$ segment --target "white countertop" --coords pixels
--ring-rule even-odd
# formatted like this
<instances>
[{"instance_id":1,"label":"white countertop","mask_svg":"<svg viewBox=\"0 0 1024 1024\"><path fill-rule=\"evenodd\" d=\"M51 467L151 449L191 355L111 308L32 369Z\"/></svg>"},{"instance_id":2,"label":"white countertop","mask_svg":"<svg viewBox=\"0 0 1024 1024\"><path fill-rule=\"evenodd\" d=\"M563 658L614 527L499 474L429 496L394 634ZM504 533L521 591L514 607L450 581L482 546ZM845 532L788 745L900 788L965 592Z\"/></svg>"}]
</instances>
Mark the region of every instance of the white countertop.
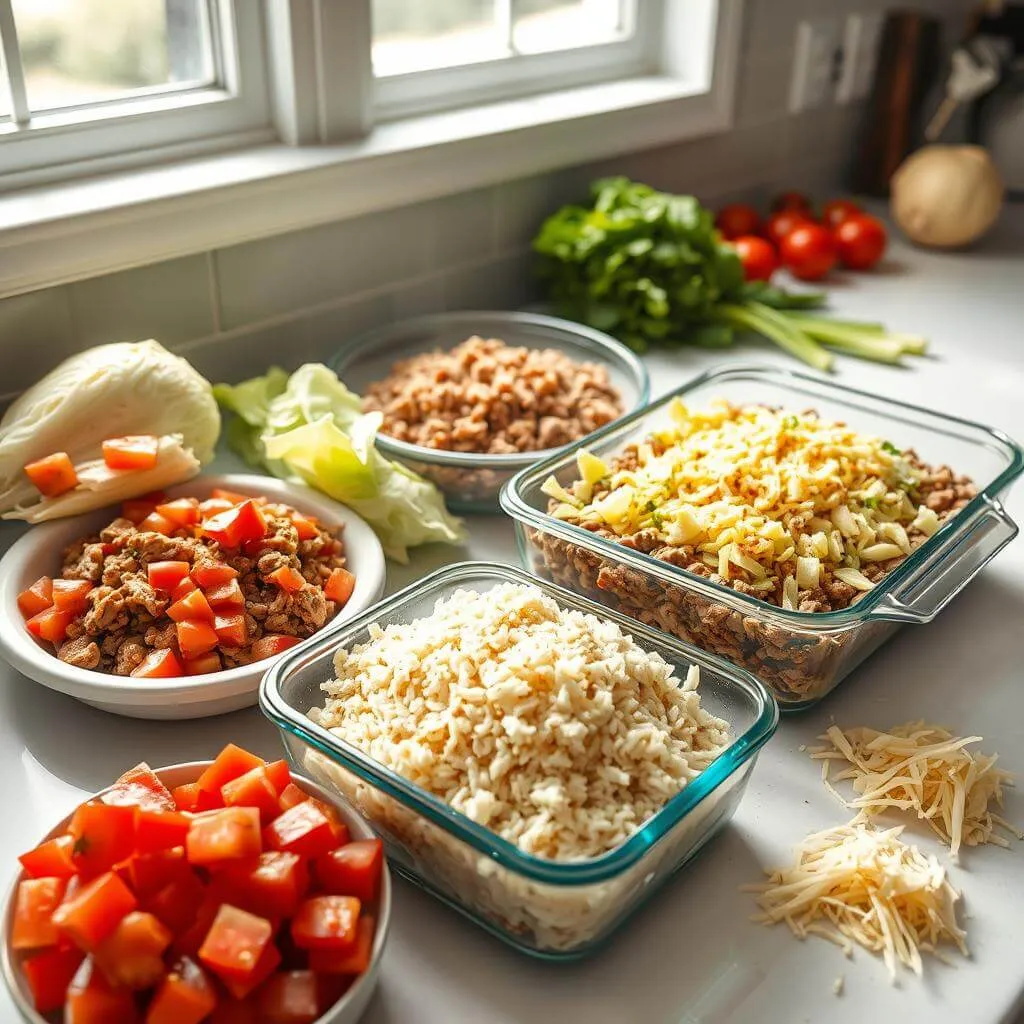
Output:
<instances>
[{"instance_id":1,"label":"white countertop","mask_svg":"<svg viewBox=\"0 0 1024 1024\"><path fill-rule=\"evenodd\" d=\"M931 626L908 626L816 709L785 719L759 760L746 797L726 832L634 918L607 951L580 965L537 964L506 948L405 882L397 881L393 924L380 984L364 1024L687 1024L827 1022L1013 1021L1024 1004L1024 965L1019 948L1024 915L1024 844L967 850L951 879L965 894L967 937L974 957L952 969L929 959L923 981L907 975L893 988L880 961L860 951L848 962L837 948L814 938L800 944L781 926L770 930L748 923L753 903L737 887L760 879L762 866L788 863L790 846L810 831L844 822L850 815L820 786L818 766L799 751L830 723L884 727L924 716L963 734L982 734L984 751L998 751L1006 767L1024 776L1024 542L1018 539ZM1024 439L1024 208L1010 209L999 228L976 252L946 255L918 252L896 242L884 269L829 284L835 312L925 334L932 340L931 356L905 371L843 358L838 381L999 427L1018 440ZM159 765L211 756L228 740L277 757L281 748L274 729L255 709L213 719L160 723L113 717L46 689L0 665L0 862L5 886L23 852L80 800L141 759ZM500 517L476 517L465 550L429 548L408 567L392 567L388 591L397 589L444 562L469 558L516 562L512 525ZM713 365L737 361L797 365L767 344L750 343L722 353L691 349L648 357L656 395ZM1005 816L1024 824L1024 789L1010 792ZM943 854L928 832L909 825L907 834L928 851ZM1006 502L1012 517L1024 524L1024 484ZM0 993L0 1024L18 1019L6 991ZM21 529L2 525L0 551ZM833 981L845 975L845 995L833 996Z\"/></svg>"}]
</instances>

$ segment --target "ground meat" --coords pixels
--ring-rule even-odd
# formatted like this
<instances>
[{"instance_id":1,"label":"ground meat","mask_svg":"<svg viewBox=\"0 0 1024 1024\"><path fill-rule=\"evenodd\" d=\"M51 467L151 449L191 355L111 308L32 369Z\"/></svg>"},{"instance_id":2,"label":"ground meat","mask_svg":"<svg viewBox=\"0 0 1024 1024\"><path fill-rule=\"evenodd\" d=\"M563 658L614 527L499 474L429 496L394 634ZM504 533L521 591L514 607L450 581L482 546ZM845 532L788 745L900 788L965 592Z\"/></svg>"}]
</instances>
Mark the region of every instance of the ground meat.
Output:
<instances>
[{"instance_id":1,"label":"ground meat","mask_svg":"<svg viewBox=\"0 0 1024 1024\"><path fill-rule=\"evenodd\" d=\"M99 666L101 658L100 650L95 641L86 636L80 636L75 639L65 640L58 650L57 656L61 661L79 668L94 669Z\"/></svg>"},{"instance_id":2,"label":"ground meat","mask_svg":"<svg viewBox=\"0 0 1024 1024\"><path fill-rule=\"evenodd\" d=\"M119 675L128 675L142 663L150 652L150 648L146 644L144 638L136 636L132 636L125 639L118 649L115 658L113 673Z\"/></svg>"},{"instance_id":3,"label":"ground meat","mask_svg":"<svg viewBox=\"0 0 1024 1024\"><path fill-rule=\"evenodd\" d=\"M71 546L66 554L63 572L64 578L80 580L86 580L93 583L99 582L102 576L104 559L104 548L102 543L87 543L83 541Z\"/></svg>"}]
</instances>

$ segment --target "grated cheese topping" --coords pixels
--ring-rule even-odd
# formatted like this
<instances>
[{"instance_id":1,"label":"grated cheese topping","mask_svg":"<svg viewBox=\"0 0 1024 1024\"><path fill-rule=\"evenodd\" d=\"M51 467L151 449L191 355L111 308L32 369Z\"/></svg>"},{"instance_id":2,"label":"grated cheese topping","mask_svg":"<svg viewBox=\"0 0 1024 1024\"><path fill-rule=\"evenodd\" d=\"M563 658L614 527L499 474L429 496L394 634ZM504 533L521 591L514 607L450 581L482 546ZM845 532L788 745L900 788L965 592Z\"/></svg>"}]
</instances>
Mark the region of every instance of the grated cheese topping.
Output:
<instances>
[{"instance_id":1,"label":"grated cheese topping","mask_svg":"<svg viewBox=\"0 0 1024 1024\"><path fill-rule=\"evenodd\" d=\"M863 569L909 555L915 543L934 533L941 524L935 511L911 500L922 473L895 445L808 412L797 414L760 405L736 406L720 400L703 411L691 411L678 399L669 406L669 422L636 447L636 457L609 466L588 451L578 453L579 479L568 490L551 477L543 489L557 503L551 513L560 518L601 523L621 537L652 529L665 545L693 547L701 560L725 580L741 580L756 594L775 598L784 608L798 608L801 596L833 577L862 594L875 586Z\"/></svg>"},{"instance_id":2,"label":"grated cheese topping","mask_svg":"<svg viewBox=\"0 0 1024 1024\"><path fill-rule=\"evenodd\" d=\"M938 861L900 840L901 826L882 831L859 819L849 824L810 835L797 846L795 862L790 868L769 870L767 882L744 888L758 893L757 902L761 910L752 919L769 926L784 920L799 939L814 934L838 944L850 956L854 943L882 956L893 982L900 964L921 976L923 951L944 959L938 947L943 942L952 943L967 957L966 934L956 923L955 905L959 898Z\"/></svg>"},{"instance_id":3,"label":"grated cheese topping","mask_svg":"<svg viewBox=\"0 0 1024 1024\"><path fill-rule=\"evenodd\" d=\"M833 724L821 738L829 745L811 749L811 757L822 760L822 777L826 785L848 808L857 808L870 817L889 809L914 810L957 855L961 844L971 846L990 843L1006 847L1010 843L994 829L1001 828L1024 840L1024 835L991 810L993 805L1001 807L1003 787L1013 785L1013 774L996 767L997 755L974 754L966 748L981 741L981 736L956 737L944 728L919 721L897 726L886 733L865 727L842 730ZM830 766L835 761L847 764L834 778L838 780L852 780L856 798L848 802L829 784Z\"/></svg>"}]
</instances>

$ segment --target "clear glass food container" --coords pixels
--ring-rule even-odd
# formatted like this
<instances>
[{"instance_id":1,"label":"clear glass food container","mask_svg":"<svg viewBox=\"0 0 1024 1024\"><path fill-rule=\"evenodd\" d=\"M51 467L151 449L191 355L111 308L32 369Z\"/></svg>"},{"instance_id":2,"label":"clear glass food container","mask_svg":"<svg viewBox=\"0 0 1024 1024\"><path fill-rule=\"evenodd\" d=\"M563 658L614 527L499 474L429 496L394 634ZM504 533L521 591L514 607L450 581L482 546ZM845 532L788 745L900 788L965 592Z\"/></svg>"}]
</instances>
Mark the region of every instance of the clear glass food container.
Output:
<instances>
[{"instance_id":1,"label":"clear glass food container","mask_svg":"<svg viewBox=\"0 0 1024 1024\"><path fill-rule=\"evenodd\" d=\"M802 709L815 704L905 623L929 623L1018 532L999 501L1024 467L1024 453L1007 435L975 423L872 395L792 370L738 366L706 373L647 407L591 435L585 441L515 476L502 491L502 507L515 521L521 559L536 574L730 660L758 677L771 689L784 711ZM552 474L565 487L578 478L576 451L583 447L605 460L643 439L668 416L667 406L678 395L690 408L702 408L718 397L735 404L757 403L801 411L809 409L914 451L927 463L946 466L973 479L979 493L872 590L847 609L818 613L791 611L742 593L548 515L542 484Z\"/></svg>"},{"instance_id":2,"label":"clear glass food container","mask_svg":"<svg viewBox=\"0 0 1024 1024\"><path fill-rule=\"evenodd\" d=\"M279 728L290 759L301 771L352 801L384 839L390 867L518 950L548 960L576 959L596 949L673 874L683 867L730 819L744 792L759 750L777 728L778 709L767 690L751 675L723 661L510 566L464 563L441 569L338 628L326 630L286 653L263 678L260 708ZM538 586L564 609L579 609L620 624L643 649L659 652L683 679L690 664L699 665L701 704L731 724L733 740L726 750L623 844L601 857L569 863L545 860L524 852L313 722L306 713L325 701L319 685L334 677L333 657L337 650L367 641L371 624L404 623L431 613L436 602L463 588L484 592L507 581Z\"/></svg>"},{"instance_id":3,"label":"clear glass food container","mask_svg":"<svg viewBox=\"0 0 1024 1024\"><path fill-rule=\"evenodd\" d=\"M649 377L643 364L630 350L610 336L581 324L547 315L509 311L460 311L420 316L379 328L348 341L331 360L331 367L350 389L362 395L371 383L385 379L396 362L424 352L451 349L474 335L501 339L509 346L558 349L574 361L603 364L621 396L624 414L644 406L649 398ZM499 512L498 497L501 486L516 473L552 453L555 449L503 454L448 451L411 444L378 432L375 445L383 455L402 463L440 488L451 510L470 513Z\"/></svg>"}]
</instances>

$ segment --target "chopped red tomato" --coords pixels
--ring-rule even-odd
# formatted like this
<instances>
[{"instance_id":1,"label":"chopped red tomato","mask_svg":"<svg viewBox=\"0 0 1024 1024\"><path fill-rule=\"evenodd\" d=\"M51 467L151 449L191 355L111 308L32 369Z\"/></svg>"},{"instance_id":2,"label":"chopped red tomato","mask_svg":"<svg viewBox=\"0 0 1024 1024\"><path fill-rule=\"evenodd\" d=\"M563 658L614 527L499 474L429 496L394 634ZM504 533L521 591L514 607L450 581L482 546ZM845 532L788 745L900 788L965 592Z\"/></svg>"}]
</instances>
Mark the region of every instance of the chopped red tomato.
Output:
<instances>
[{"instance_id":1,"label":"chopped red tomato","mask_svg":"<svg viewBox=\"0 0 1024 1024\"><path fill-rule=\"evenodd\" d=\"M226 783L220 791L225 807L238 806L242 807L249 806L257 808L262 822L266 823L279 814L280 808L277 790L270 779L265 765L261 764L243 775Z\"/></svg>"},{"instance_id":2,"label":"chopped red tomato","mask_svg":"<svg viewBox=\"0 0 1024 1024\"><path fill-rule=\"evenodd\" d=\"M222 788L225 784L251 770L264 764L263 760L257 756L230 742L220 752L212 764L203 771L198 780L200 788L219 795Z\"/></svg>"},{"instance_id":3,"label":"chopped red tomato","mask_svg":"<svg viewBox=\"0 0 1024 1024\"><path fill-rule=\"evenodd\" d=\"M54 579L52 588L53 606L62 611L80 612L86 607L88 594L93 588L93 584L88 581L84 580Z\"/></svg>"},{"instance_id":4,"label":"chopped red tomato","mask_svg":"<svg viewBox=\"0 0 1024 1024\"><path fill-rule=\"evenodd\" d=\"M198 1024L212 1013L218 1002L217 993L212 981L201 967L189 957L180 957L172 966L170 972L166 975L148 1007L145 1024Z\"/></svg>"},{"instance_id":5,"label":"chopped red tomato","mask_svg":"<svg viewBox=\"0 0 1024 1024\"><path fill-rule=\"evenodd\" d=\"M185 527L198 524L200 516L198 502L195 498L181 498L166 503L158 504L155 511L180 527Z\"/></svg>"},{"instance_id":6,"label":"chopped red tomato","mask_svg":"<svg viewBox=\"0 0 1024 1024\"><path fill-rule=\"evenodd\" d=\"M47 576L43 576L25 590L18 594L17 601L20 612L26 618L30 618L51 607L53 603L52 591L53 587L53 580Z\"/></svg>"},{"instance_id":7,"label":"chopped red tomato","mask_svg":"<svg viewBox=\"0 0 1024 1024\"><path fill-rule=\"evenodd\" d=\"M355 584L355 578L353 574L341 567L333 570L324 587L324 593L327 598L341 606L345 605L353 592Z\"/></svg>"},{"instance_id":8,"label":"chopped red tomato","mask_svg":"<svg viewBox=\"0 0 1024 1024\"><path fill-rule=\"evenodd\" d=\"M187 675L201 675L221 671L223 667L220 655L215 651L210 651L195 658L183 660L183 666Z\"/></svg>"},{"instance_id":9,"label":"chopped red tomato","mask_svg":"<svg viewBox=\"0 0 1024 1024\"><path fill-rule=\"evenodd\" d=\"M180 601L191 593L196 591L197 587L191 578L187 578L180 581L171 593L171 600L175 603Z\"/></svg>"},{"instance_id":10,"label":"chopped red tomato","mask_svg":"<svg viewBox=\"0 0 1024 1024\"><path fill-rule=\"evenodd\" d=\"M289 782L282 791L280 795L280 803L282 810L288 810L297 805L310 799L310 796L293 783Z\"/></svg>"},{"instance_id":11,"label":"chopped red tomato","mask_svg":"<svg viewBox=\"0 0 1024 1024\"><path fill-rule=\"evenodd\" d=\"M103 459L108 467L115 470L142 470L151 469L156 465L159 447L159 438L154 435L131 435L105 440L102 444Z\"/></svg>"},{"instance_id":12,"label":"chopped red tomato","mask_svg":"<svg viewBox=\"0 0 1024 1024\"><path fill-rule=\"evenodd\" d=\"M279 796L291 782L290 770L287 761L281 760L266 763L266 767L267 775Z\"/></svg>"},{"instance_id":13,"label":"chopped red tomato","mask_svg":"<svg viewBox=\"0 0 1024 1024\"><path fill-rule=\"evenodd\" d=\"M144 899L173 882L179 881L185 877L194 877L185 857L184 845L177 847L136 854L130 860L128 865L129 883L138 898Z\"/></svg>"},{"instance_id":14,"label":"chopped red tomato","mask_svg":"<svg viewBox=\"0 0 1024 1024\"><path fill-rule=\"evenodd\" d=\"M177 621L176 628L176 634L178 646L184 659L194 659L216 647L218 639L211 623L206 621L193 620Z\"/></svg>"},{"instance_id":15,"label":"chopped red tomato","mask_svg":"<svg viewBox=\"0 0 1024 1024\"><path fill-rule=\"evenodd\" d=\"M108 870L134 853L135 825L137 810L134 806L108 805L98 801L91 801L78 807L71 819L68 831L74 839L73 860L77 868L85 877L89 878Z\"/></svg>"},{"instance_id":16,"label":"chopped red tomato","mask_svg":"<svg viewBox=\"0 0 1024 1024\"><path fill-rule=\"evenodd\" d=\"M75 617L76 612L60 610L54 607L50 607L40 612L27 620L26 626L31 633L40 639L59 645L64 641L67 628Z\"/></svg>"},{"instance_id":17,"label":"chopped red tomato","mask_svg":"<svg viewBox=\"0 0 1024 1024\"><path fill-rule=\"evenodd\" d=\"M348 952L340 952L324 949L309 950L309 965L312 970L327 973L350 975L362 974L370 965L375 929L375 919L364 914L358 921L356 941L352 950Z\"/></svg>"},{"instance_id":18,"label":"chopped red tomato","mask_svg":"<svg viewBox=\"0 0 1024 1024\"><path fill-rule=\"evenodd\" d=\"M188 577L191 566L188 561L167 561L151 562L147 567L147 576L150 586L157 590L168 593L172 593L180 582Z\"/></svg>"},{"instance_id":19,"label":"chopped red tomato","mask_svg":"<svg viewBox=\"0 0 1024 1024\"><path fill-rule=\"evenodd\" d=\"M123 774L108 791L99 798L103 803L113 805L137 806L147 810L175 810L175 805L171 793L147 764L143 762Z\"/></svg>"},{"instance_id":20,"label":"chopped red tomato","mask_svg":"<svg viewBox=\"0 0 1024 1024\"><path fill-rule=\"evenodd\" d=\"M218 792L212 792L203 790L198 782L175 787L172 791L176 806L179 810L197 813L218 808L222 806Z\"/></svg>"},{"instance_id":21,"label":"chopped red tomato","mask_svg":"<svg viewBox=\"0 0 1024 1024\"><path fill-rule=\"evenodd\" d=\"M289 566L282 566L269 574L268 578L286 593L293 593L299 591L306 585L306 581L300 572Z\"/></svg>"},{"instance_id":22,"label":"chopped red tomato","mask_svg":"<svg viewBox=\"0 0 1024 1024\"><path fill-rule=\"evenodd\" d=\"M224 499L215 498L211 498L199 503L199 509L201 517L210 517L231 510L235 504Z\"/></svg>"},{"instance_id":23,"label":"chopped red tomato","mask_svg":"<svg viewBox=\"0 0 1024 1024\"><path fill-rule=\"evenodd\" d=\"M214 614L206 597L201 590L197 589L191 592L181 600L169 606L166 612L169 618L178 623L191 620L213 622Z\"/></svg>"},{"instance_id":24,"label":"chopped red tomato","mask_svg":"<svg viewBox=\"0 0 1024 1024\"><path fill-rule=\"evenodd\" d=\"M111 984L133 990L149 989L162 978L165 972L162 956L172 940L172 932L152 914L134 910L125 916L110 935L100 943L93 953L95 962Z\"/></svg>"},{"instance_id":25,"label":"chopped red tomato","mask_svg":"<svg viewBox=\"0 0 1024 1024\"><path fill-rule=\"evenodd\" d=\"M44 496L54 497L73 489L79 482L74 466L66 452L58 452L27 464L23 468L32 483Z\"/></svg>"},{"instance_id":26,"label":"chopped red tomato","mask_svg":"<svg viewBox=\"0 0 1024 1024\"><path fill-rule=\"evenodd\" d=\"M248 629L244 614L238 613L230 615L215 615L214 622L214 629L221 643L229 647L240 647L245 645L248 639Z\"/></svg>"},{"instance_id":27,"label":"chopped red tomato","mask_svg":"<svg viewBox=\"0 0 1024 1024\"><path fill-rule=\"evenodd\" d=\"M135 848L138 854L165 850L184 845L190 826L190 818L177 811L140 809L137 816Z\"/></svg>"},{"instance_id":28,"label":"chopped red tomato","mask_svg":"<svg viewBox=\"0 0 1024 1024\"><path fill-rule=\"evenodd\" d=\"M221 1001L210 1016L202 1024L262 1024L257 1015L256 1001L250 997L240 1000L233 998Z\"/></svg>"},{"instance_id":29,"label":"chopped red tomato","mask_svg":"<svg viewBox=\"0 0 1024 1024\"><path fill-rule=\"evenodd\" d=\"M63 900L67 886L67 880L59 878L25 879L19 884L16 895L13 922L10 941L12 948L17 950L36 949L54 945L59 941L60 933L52 921L53 913Z\"/></svg>"},{"instance_id":30,"label":"chopped red tomato","mask_svg":"<svg viewBox=\"0 0 1024 1024\"><path fill-rule=\"evenodd\" d=\"M261 984L275 972L280 965L282 960L281 954L277 947L274 943L270 943L265 949L249 976L244 978L228 978L221 976L222 982L234 999L244 999L254 992Z\"/></svg>"},{"instance_id":31,"label":"chopped red tomato","mask_svg":"<svg viewBox=\"0 0 1024 1024\"><path fill-rule=\"evenodd\" d=\"M251 499L206 519L202 523L203 532L225 547L236 548L248 541L262 540L266 536L267 528L265 518L256 503Z\"/></svg>"},{"instance_id":32,"label":"chopped red tomato","mask_svg":"<svg viewBox=\"0 0 1024 1024\"><path fill-rule=\"evenodd\" d=\"M133 499L129 499L123 502L121 510L122 516L137 525L155 510L157 502L144 497Z\"/></svg>"},{"instance_id":33,"label":"chopped red tomato","mask_svg":"<svg viewBox=\"0 0 1024 1024\"><path fill-rule=\"evenodd\" d=\"M143 532L152 532L168 536L172 535L179 527L171 520L158 513L154 510L137 524L137 528Z\"/></svg>"},{"instance_id":34,"label":"chopped red tomato","mask_svg":"<svg viewBox=\"0 0 1024 1024\"><path fill-rule=\"evenodd\" d=\"M238 571L223 562L214 564L201 564L194 567L191 572L192 578L197 585L205 589L219 586L238 577Z\"/></svg>"},{"instance_id":35,"label":"chopped red tomato","mask_svg":"<svg viewBox=\"0 0 1024 1024\"><path fill-rule=\"evenodd\" d=\"M172 649L167 648L154 651L147 656L142 663L131 672L131 676L138 678L163 678L178 677L183 675L183 667Z\"/></svg>"},{"instance_id":36,"label":"chopped red tomato","mask_svg":"<svg viewBox=\"0 0 1024 1024\"><path fill-rule=\"evenodd\" d=\"M67 879L77 873L77 869L72 859L72 854L75 841L71 835L66 834L50 840L45 841L32 850L20 855L18 859L25 872L32 877L56 877Z\"/></svg>"},{"instance_id":37,"label":"chopped red tomato","mask_svg":"<svg viewBox=\"0 0 1024 1024\"><path fill-rule=\"evenodd\" d=\"M64 1006L69 986L83 960L83 952L74 948L58 948L42 952L25 961L21 966L32 995L35 1008L39 1013L44 1014L60 1009Z\"/></svg>"},{"instance_id":38,"label":"chopped red tomato","mask_svg":"<svg viewBox=\"0 0 1024 1024\"><path fill-rule=\"evenodd\" d=\"M179 933L172 945L172 953L177 956L187 955L193 957L198 956L198 951L205 939L223 902L211 892L207 892L204 898L194 913L192 921L184 930Z\"/></svg>"},{"instance_id":39,"label":"chopped red tomato","mask_svg":"<svg viewBox=\"0 0 1024 1024\"><path fill-rule=\"evenodd\" d=\"M268 979L257 995L257 1003L261 1021L265 1024L313 1024L328 1007L320 981L312 971L306 970L277 972Z\"/></svg>"},{"instance_id":40,"label":"chopped red tomato","mask_svg":"<svg viewBox=\"0 0 1024 1024\"><path fill-rule=\"evenodd\" d=\"M366 906L376 899L379 888L383 862L383 846L379 839L350 842L326 853L317 858L314 868L316 876L322 888L328 893L355 896Z\"/></svg>"},{"instance_id":41,"label":"chopped red tomato","mask_svg":"<svg viewBox=\"0 0 1024 1024\"><path fill-rule=\"evenodd\" d=\"M210 497L214 499L220 499L236 505L252 500L263 503L264 499L218 487L211 490Z\"/></svg>"},{"instance_id":42,"label":"chopped red tomato","mask_svg":"<svg viewBox=\"0 0 1024 1024\"><path fill-rule=\"evenodd\" d=\"M261 853L255 865L249 862L228 866L216 876L216 889L225 902L251 912L281 919L291 917L309 885L309 873L304 859L295 854L272 851Z\"/></svg>"},{"instance_id":43,"label":"chopped red tomato","mask_svg":"<svg viewBox=\"0 0 1024 1024\"><path fill-rule=\"evenodd\" d=\"M186 852L189 862L194 865L209 865L227 861L258 857L262 850L259 810L251 807L230 807L209 813L192 819L186 843Z\"/></svg>"},{"instance_id":44,"label":"chopped red tomato","mask_svg":"<svg viewBox=\"0 0 1024 1024\"><path fill-rule=\"evenodd\" d=\"M309 857L316 857L334 848L337 843L330 819L314 801L307 800L285 811L265 828L263 836L267 849L287 851Z\"/></svg>"},{"instance_id":45,"label":"chopped red tomato","mask_svg":"<svg viewBox=\"0 0 1024 1024\"><path fill-rule=\"evenodd\" d=\"M222 904L199 951L199 959L223 980L245 980L251 975L255 966L268 948L272 948L274 927L268 919L247 912L227 904Z\"/></svg>"},{"instance_id":46,"label":"chopped red tomato","mask_svg":"<svg viewBox=\"0 0 1024 1024\"><path fill-rule=\"evenodd\" d=\"M229 614L244 611L245 607L245 598L237 580L231 579L226 582L210 587L206 592L206 597L210 605L218 614Z\"/></svg>"},{"instance_id":47,"label":"chopped red tomato","mask_svg":"<svg viewBox=\"0 0 1024 1024\"><path fill-rule=\"evenodd\" d=\"M359 899L350 896L320 895L308 898L301 903L291 921L291 936L298 947L306 949L329 949L337 951L351 951L355 945L361 905Z\"/></svg>"},{"instance_id":48,"label":"chopped red tomato","mask_svg":"<svg viewBox=\"0 0 1024 1024\"><path fill-rule=\"evenodd\" d=\"M56 926L80 948L88 952L93 950L109 935L114 931L121 919L137 908L137 901L123 881L114 872L107 872L86 884L65 900L52 916Z\"/></svg>"},{"instance_id":49,"label":"chopped red tomato","mask_svg":"<svg viewBox=\"0 0 1024 1024\"><path fill-rule=\"evenodd\" d=\"M86 958L80 965L67 990L63 1019L65 1024L138 1024L139 1014L131 991L113 986L92 958Z\"/></svg>"},{"instance_id":50,"label":"chopped red tomato","mask_svg":"<svg viewBox=\"0 0 1024 1024\"><path fill-rule=\"evenodd\" d=\"M177 936L187 932L195 921L199 910L207 896L207 889L186 863L186 872L168 882L158 890L143 898L144 909L155 916Z\"/></svg>"},{"instance_id":51,"label":"chopped red tomato","mask_svg":"<svg viewBox=\"0 0 1024 1024\"><path fill-rule=\"evenodd\" d=\"M296 512L292 514L291 519L298 535L300 541L312 539L318 536L319 531L315 519Z\"/></svg>"},{"instance_id":52,"label":"chopped red tomato","mask_svg":"<svg viewBox=\"0 0 1024 1024\"><path fill-rule=\"evenodd\" d=\"M257 661L276 656L286 650L300 642L299 637L277 634L267 634L256 641L250 648L250 653L252 660Z\"/></svg>"}]
</instances>

